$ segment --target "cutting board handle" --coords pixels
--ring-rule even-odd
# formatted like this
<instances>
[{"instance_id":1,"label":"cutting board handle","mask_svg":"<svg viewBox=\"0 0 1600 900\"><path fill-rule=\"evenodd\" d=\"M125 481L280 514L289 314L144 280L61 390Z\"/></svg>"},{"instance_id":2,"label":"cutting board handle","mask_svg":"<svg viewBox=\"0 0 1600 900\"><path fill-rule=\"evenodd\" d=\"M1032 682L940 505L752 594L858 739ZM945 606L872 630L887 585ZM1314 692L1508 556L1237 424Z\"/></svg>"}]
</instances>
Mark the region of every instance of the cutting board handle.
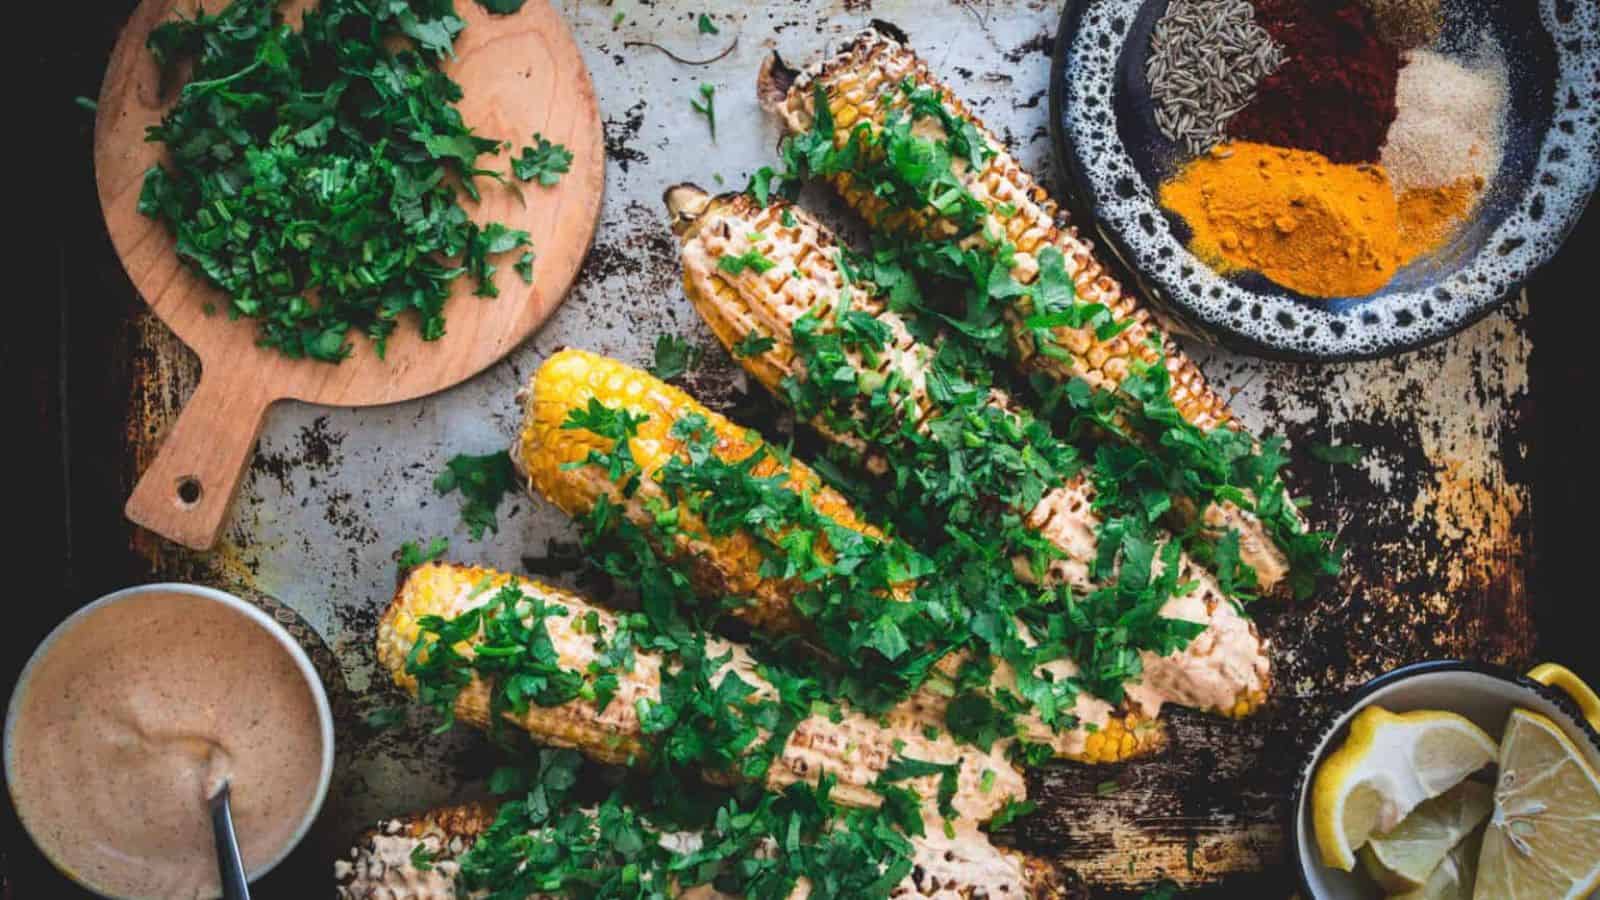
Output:
<instances>
[{"instance_id":1,"label":"cutting board handle","mask_svg":"<svg viewBox=\"0 0 1600 900\"><path fill-rule=\"evenodd\" d=\"M167 434L153 462L145 469L125 507L125 515L133 522L172 541L196 550L208 550L215 544L259 433L268 407L275 400L260 379L219 377L203 369L199 384Z\"/></svg>"}]
</instances>

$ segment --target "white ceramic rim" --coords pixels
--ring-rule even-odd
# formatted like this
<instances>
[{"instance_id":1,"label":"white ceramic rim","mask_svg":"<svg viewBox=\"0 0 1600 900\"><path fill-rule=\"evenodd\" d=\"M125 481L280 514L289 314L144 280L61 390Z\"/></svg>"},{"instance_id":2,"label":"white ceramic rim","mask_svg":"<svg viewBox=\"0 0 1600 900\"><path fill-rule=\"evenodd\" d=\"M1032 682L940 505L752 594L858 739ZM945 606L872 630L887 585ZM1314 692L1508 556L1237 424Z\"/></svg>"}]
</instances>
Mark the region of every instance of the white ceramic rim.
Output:
<instances>
[{"instance_id":1,"label":"white ceramic rim","mask_svg":"<svg viewBox=\"0 0 1600 900\"><path fill-rule=\"evenodd\" d=\"M152 594L172 593L209 600L230 608L257 623L287 651L310 689L316 710L322 747L320 773L313 801L299 824L281 850L264 864L246 873L248 880L254 882L279 865L304 839L322 809L331 783L334 766L333 718L325 687L305 651L284 627L254 605L232 594L206 586L181 583L164 582L129 587L103 596L82 607L57 625L37 647L20 673L8 705L4 724L3 751L8 793L19 820L32 837L31 830L11 786L14 724L34 670L58 639L95 611L120 602ZM34 839L41 852L64 875L77 884L105 897L116 897L70 873Z\"/></svg>"},{"instance_id":2,"label":"white ceramic rim","mask_svg":"<svg viewBox=\"0 0 1600 900\"><path fill-rule=\"evenodd\" d=\"M1339 712L1323 727L1321 734L1298 773L1287 828L1298 893L1313 900L1320 898L1311 884L1308 867L1316 861L1316 849L1302 840L1302 824L1308 813L1312 778L1335 738L1361 710L1377 701L1383 692L1415 678L1451 674L1468 674L1491 679L1527 693L1551 704L1590 740L1590 751L1600 755L1600 737L1580 713L1571 697L1560 688L1534 681L1526 675L1498 665L1475 661L1445 659L1421 661L1404 665L1374 677L1351 691L1344 700Z\"/></svg>"}]
</instances>

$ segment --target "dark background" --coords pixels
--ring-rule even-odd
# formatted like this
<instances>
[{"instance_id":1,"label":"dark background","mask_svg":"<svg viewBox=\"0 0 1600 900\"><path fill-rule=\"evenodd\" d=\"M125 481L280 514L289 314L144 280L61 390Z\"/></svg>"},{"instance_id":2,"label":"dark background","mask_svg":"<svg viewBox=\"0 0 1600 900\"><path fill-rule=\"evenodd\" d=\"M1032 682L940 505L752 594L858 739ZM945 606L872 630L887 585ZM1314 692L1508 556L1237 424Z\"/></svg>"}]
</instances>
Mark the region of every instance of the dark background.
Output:
<instances>
[{"instance_id":1,"label":"dark background","mask_svg":"<svg viewBox=\"0 0 1600 900\"><path fill-rule=\"evenodd\" d=\"M125 497L121 462L106 456L119 446L116 417L101 412L126 401L127 360L118 359L118 331L138 304L105 235L94 186L91 152L92 113L73 104L76 96L94 97L117 30L134 4L131 0L27 5L46 21L12 23L13 56L30 70L13 85L9 134L13 168L7 213L10 269L22 282L5 305L0 334L14 435L7 439L12 520L4 546L14 592L6 600L0 673L6 696L28 654L55 623L84 602L147 577L129 550L120 510ZM1536 411L1529 456L1535 476L1532 591L1538 616L1538 658L1565 662L1593 682L1600 681L1600 650L1595 647L1595 510L1592 505L1600 354L1593 323L1600 294L1600 213L1591 208L1559 257L1532 280L1532 396ZM20 831L7 800L0 824L0 869L10 898L66 897L80 895L51 870ZM292 887L269 879L257 887L257 897L285 896ZM323 897L326 881L310 888Z\"/></svg>"}]
</instances>

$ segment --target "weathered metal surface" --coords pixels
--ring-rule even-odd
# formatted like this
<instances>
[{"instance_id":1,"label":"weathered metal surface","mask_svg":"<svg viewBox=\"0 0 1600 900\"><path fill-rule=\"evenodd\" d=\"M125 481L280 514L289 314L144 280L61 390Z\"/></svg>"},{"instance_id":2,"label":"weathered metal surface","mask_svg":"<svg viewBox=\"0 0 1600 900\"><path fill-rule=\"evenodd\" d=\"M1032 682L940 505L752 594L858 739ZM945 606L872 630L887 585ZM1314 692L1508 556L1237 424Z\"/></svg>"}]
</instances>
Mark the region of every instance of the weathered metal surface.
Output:
<instances>
[{"instance_id":1,"label":"weathered metal surface","mask_svg":"<svg viewBox=\"0 0 1600 900\"><path fill-rule=\"evenodd\" d=\"M380 817L460 798L493 766L495 751L471 734L433 736L426 714L380 734L362 724L363 713L403 702L374 671L373 626L394 585L394 554L402 541L449 535L453 558L515 569L575 534L564 516L547 505L520 497L502 506L500 532L474 544L459 525L456 497L436 497L430 483L450 455L501 449L516 428L515 389L558 346L580 346L636 362L648 361L657 334L676 332L709 350L697 391L714 406L759 404L680 294L675 252L659 202L663 188L682 180L735 187L772 158L778 129L757 109L751 87L760 58L776 46L790 61L814 58L875 16L901 24L938 74L955 87L1036 172L1049 173L1045 104L1055 5L919 2L562 4L583 48L601 98L609 162L604 213L594 250L566 304L528 345L475 380L432 398L386 408L342 411L287 403L272 410L222 548L202 557L136 533L130 537L154 574L265 593L298 611L332 647L354 700L340 730L344 783L329 834L337 841ZM1257 433L1287 433L1295 445L1296 487L1311 500L1312 521L1337 530L1351 554L1345 577L1307 604L1255 611L1275 645L1280 688L1265 712L1241 724L1175 711L1172 747L1159 759L1113 768L1054 766L1034 779L1041 812L1017 826L1018 845L1051 856L1091 886L1227 881L1231 893L1256 884L1287 893L1283 823L1299 760L1340 692L1398 663L1458 655L1524 665L1534 644L1526 587L1530 526L1526 439L1528 354L1524 301L1432 349L1394 360L1313 368L1196 351L1209 377L1234 393L1234 407ZM146 318L134 328L134 379L126 423L130 483L196 381L195 363L159 324ZM1366 447L1361 465L1337 468L1311 460L1307 446L1332 441ZM695 69L624 41L651 40L691 58L712 56L738 36L735 51L714 65ZM717 85L718 141L688 106L701 81ZM723 33L699 36L694 18L711 11Z\"/></svg>"}]
</instances>

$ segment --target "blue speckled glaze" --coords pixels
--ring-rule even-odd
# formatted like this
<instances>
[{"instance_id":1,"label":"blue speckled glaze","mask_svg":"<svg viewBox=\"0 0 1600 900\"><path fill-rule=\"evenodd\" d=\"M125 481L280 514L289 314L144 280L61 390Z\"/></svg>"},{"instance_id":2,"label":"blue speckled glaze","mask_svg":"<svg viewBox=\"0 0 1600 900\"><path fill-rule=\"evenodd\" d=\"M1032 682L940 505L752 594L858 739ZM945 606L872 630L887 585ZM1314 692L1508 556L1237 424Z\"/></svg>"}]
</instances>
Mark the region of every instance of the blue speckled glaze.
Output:
<instances>
[{"instance_id":1,"label":"blue speckled glaze","mask_svg":"<svg viewBox=\"0 0 1600 900\"><path fill-rule=\"evenodd\" d=\"M1580 215L1600 176L1600 5L1553 0L1524 3L1446 0L1443 49L1491 46L1508 61L1509 96L1503 156L1474 218L1443 248L1404 267L1387 287L1369 296L1326 300L1304 297L1254 273L1222 278L1187 250L1188 228L1157 205L1154 192L1185 158L1157 129L1143 71L1151 33L1169 0L1070 0L1063 14L1050 95L1057 153L1074 189L1068 205L1078 222L1095 221L1101 236L1136 275L1140 286L1190 332L1244 352L1294 359L1333 360L1378 357L1413 349L1446 337L1491 311L1556 251Z\"/></svg>"}]
</instances>

